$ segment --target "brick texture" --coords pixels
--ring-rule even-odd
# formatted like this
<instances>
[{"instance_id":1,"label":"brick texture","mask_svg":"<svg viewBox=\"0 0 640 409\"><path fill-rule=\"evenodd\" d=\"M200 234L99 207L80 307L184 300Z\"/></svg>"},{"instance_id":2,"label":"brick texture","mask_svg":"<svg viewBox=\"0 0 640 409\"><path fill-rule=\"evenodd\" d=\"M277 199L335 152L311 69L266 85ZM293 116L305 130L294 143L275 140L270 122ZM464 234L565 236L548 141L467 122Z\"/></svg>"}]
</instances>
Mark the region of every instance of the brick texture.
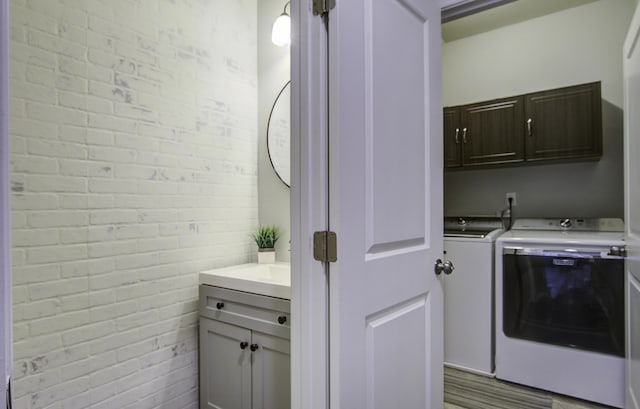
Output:
<instances>
[{"instance_id":1,"label":"brick texture","mask_svg":"<svg viewBox=\"0 0 640 409\"><path fill-rule=\"evenodd\" d=\"M16 409L105 409L198 408L197 273L201 270L251 261L254 249L249 233L258 225L257 160L257 0L11 0L11 100L15 387Z\"/></svg>"}]
</instances>

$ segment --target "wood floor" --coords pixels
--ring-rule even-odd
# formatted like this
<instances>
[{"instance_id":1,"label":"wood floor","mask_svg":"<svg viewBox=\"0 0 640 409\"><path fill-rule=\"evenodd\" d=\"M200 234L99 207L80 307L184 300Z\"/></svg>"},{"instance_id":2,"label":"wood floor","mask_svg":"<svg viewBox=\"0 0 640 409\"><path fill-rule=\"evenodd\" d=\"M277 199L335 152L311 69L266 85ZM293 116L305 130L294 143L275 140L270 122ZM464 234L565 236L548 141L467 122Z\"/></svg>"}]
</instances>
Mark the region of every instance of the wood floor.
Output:
<instances>
[{"instance_id":1,"label":"wood floor","mask_svg":"<svg viewBox=\"0 0 640 409\"><path fill-rule=\"evenodd\" d=\"M565 397L553 397L551 409L593 409L608 408L608 407L587 402L577 400ZM444 409L477 409L473 406L465 407L455 405L445 402L444 405ZM514 407L513 409L520 409L519 405Z\"/></svg>"},{"instance_id":2,"label":"wood floor","mask_svg":"<svg viewBox=\"0 0 640 409\"><path fill-rule=\"evenodd\" d=\"M445 372L444 394L445 398L444 409L609 409L610 407L555 394L534 388L530 388L446 367Z\"/></svg>"},{"instance_id":3,"label":"wood floor","mask_svg":"<svg viewBox=\"0 0 640 409\"><path fill-rule=\"evenodd\" d=\"M610 407L595 404L565 397L556 396L554 399L552 409L591 409L608 408Z\"/></svg>"}]
</instances>

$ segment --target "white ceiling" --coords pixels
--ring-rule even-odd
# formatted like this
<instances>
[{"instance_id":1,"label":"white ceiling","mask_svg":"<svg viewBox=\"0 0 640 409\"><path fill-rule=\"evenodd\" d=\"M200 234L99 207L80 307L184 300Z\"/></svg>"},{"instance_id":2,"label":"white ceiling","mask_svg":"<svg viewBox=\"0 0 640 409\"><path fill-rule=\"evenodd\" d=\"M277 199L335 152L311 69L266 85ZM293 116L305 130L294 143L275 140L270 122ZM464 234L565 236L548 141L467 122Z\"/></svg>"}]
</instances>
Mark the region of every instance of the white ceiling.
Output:
<instances>
[{"instance_id":1,"label":"white ceiling","mask_svg":"<svg viewBox=\"0 0 640 409\"><path fill-rule=\"evenodd\" d=\"M524 21L593 2L598 0L519 0L504 5L446 23L442 25L442 37L444 42L448 42Z\"/></svg>"}]
</instances>

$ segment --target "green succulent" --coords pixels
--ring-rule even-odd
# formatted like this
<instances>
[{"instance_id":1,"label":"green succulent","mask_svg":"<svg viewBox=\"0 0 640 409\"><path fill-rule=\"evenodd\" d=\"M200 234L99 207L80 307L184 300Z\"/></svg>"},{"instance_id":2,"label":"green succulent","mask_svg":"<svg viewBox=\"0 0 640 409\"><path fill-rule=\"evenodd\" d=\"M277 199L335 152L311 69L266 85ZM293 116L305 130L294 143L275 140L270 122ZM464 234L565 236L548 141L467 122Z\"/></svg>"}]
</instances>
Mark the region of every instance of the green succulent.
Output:
<instances>
[{"instance_id":1,"label":"green succulent","mask_svg":"<svg viewBox=\"0 0 640 409\"><path fill-rule=\"evenodd\" d=\"M260 226L257 230L253 235L254 240L260 249L269 248L274 248L276 242L280 236L280 231L278 227L274 225L266 225L264 226Z\"/></svg>"}]
</instances>

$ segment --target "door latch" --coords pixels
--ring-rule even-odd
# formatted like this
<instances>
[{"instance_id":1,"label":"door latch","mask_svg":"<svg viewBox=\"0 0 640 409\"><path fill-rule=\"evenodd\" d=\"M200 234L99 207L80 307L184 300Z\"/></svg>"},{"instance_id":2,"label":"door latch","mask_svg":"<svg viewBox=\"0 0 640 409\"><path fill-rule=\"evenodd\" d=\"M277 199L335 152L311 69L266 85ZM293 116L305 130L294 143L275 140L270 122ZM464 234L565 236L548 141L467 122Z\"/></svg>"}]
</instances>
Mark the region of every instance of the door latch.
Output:
<instances>
[{"instance_id":1,"label":"door latch","mask_svg":"<svg viewBox=\"0 0 640 409\"><path fill-rule=\"evenodd\" d=\"M440 275L444 272L447 275L453 274L452 273L455 268L452 262L448 260L443 262L441 259L437 259L434 265L434 271L436 275Z\"/></svg>"}]
</instances>

